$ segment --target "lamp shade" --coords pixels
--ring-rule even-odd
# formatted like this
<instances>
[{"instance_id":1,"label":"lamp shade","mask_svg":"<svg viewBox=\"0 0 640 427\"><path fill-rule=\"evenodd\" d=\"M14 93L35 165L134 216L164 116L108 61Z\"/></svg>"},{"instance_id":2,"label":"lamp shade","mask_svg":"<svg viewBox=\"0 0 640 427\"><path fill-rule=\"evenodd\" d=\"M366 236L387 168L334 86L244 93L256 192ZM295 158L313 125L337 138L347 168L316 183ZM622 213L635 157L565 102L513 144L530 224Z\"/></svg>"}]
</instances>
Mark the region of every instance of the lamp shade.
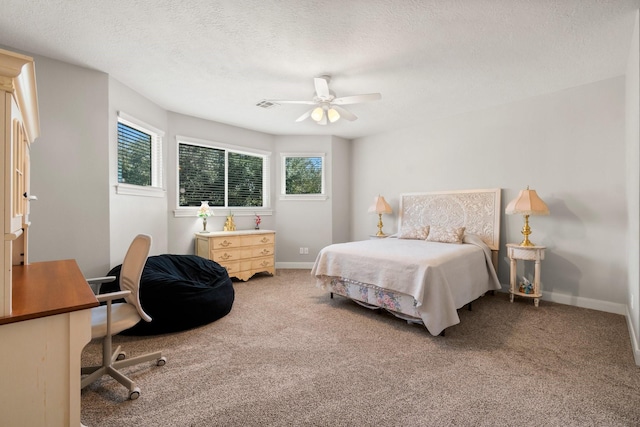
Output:
<instances>
[{"instance_id":1,"label":"lamp shade","mask_svg":"<svg viewBox=\"0 0 640 427\"><path fill-rule=\"evenodd\" d=\"M208 217L212 215L212 211L211 213L210 208L208 201L201 201L201 205L198 209L197 211L197 215L202 218L204 218Z\"/></svg>"},{"instance_id":2,"label":"lamp shade","mask_svg":"<svg viewBox=\"0 0 640 427\"><path fill-rule=\"evenodd\" d=\"M324 111L322 107L317 107L312 111L311 116L311 117L314 121L318 122L321 121L324 115Z\"/></svg>"},{"instance_id":3,"label":"lamp shade","mask_svg":"<svg viewBox=\"0 0 640 427\"><path fill-rule=\"evenodd\" d=\"M340 119L340 115L338 111L333 108L330 108L327 113L328 118L331 123L333 123Z\"/></svg>"},{"instance_id":4,"label":"lamp shade","mask_svg":"<svg viewBox=\"0 0 640 427\"><path fill-rule=\"evenodd\" d=\"M537 194L535 190L531 190L527 186L527 190L521 190L518 196L507 205L505 212L507 214L536 215L549 215L549 210L547 206Z\"/></svg>"},{"instance_id":5,"label":"lamp shade","mask_svg":"<svg viewBox=\"0 0 640 427\"><path fill-rule=\"evenodd\" d=\"M391 214L392 210L391 206L387 203L383 196L378 196L374 198L374 203L369 207L368 212L372 213L383 214Z\"/></svg>"}]
</instances>

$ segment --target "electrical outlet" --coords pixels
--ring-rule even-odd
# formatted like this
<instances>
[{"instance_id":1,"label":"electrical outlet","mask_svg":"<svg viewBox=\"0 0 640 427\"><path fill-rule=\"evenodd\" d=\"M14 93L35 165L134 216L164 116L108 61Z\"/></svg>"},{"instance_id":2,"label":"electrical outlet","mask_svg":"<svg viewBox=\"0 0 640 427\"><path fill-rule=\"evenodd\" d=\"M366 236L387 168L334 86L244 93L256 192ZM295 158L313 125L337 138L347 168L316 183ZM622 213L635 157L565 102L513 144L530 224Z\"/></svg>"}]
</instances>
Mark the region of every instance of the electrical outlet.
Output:
<instances>
[{"instance_id":1,"label":"electrical outlet","mask_svg":"<svg viewBox=\"0 0 640 427\"><path fill-rule=\"evenodd\" d=\"M305 248L301 247L299 249L299 254L304 254L304 249Z\"/></svg>"},{"instance_id":2,"label":"electrical outlet","mask_svg":"<svg viewBox=\"0 0 640 427\"><path fill-rule=\"evenodd\" d=\"M306 246L304 249L304 254L308 254L309 252L308 248Z\"/></svg>"}]
</instances>

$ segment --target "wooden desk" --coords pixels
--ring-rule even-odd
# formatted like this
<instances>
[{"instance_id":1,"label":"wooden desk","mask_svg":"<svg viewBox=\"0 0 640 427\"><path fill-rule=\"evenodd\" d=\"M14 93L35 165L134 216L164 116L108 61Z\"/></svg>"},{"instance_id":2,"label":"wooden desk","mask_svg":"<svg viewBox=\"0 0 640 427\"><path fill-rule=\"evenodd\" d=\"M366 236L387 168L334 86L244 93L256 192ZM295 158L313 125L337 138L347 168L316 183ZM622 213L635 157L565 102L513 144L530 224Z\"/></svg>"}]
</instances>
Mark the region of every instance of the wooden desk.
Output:
<instances>
[{"instance_id":1,"label":"wooden desk","mask_svg":"<svg viewBox=\"0 0 640 427\"><path fill-rule=\"evenodd\" d=\"M10 316L0 317L0 411L3 425L48 426L80 426L80 356L83 348L91 339L91 317L90 308L99 305L75 261L64 260L29 264L25 266L13 266L13 310Z\"/></svg>"},{"instance_id":2,"label":"wooden desk","mask_svg":"<svg viewBox=\"0 0 640 427\"><path fill-rule=\"evenodd\" d=\"M0 325L95 307L98 303L96 298L81 272L75 260L63 260L59 261L41 262L27 265L13 266L13 284L12 313L8 316L0 317Z\"/></svg>"}]
</instances>

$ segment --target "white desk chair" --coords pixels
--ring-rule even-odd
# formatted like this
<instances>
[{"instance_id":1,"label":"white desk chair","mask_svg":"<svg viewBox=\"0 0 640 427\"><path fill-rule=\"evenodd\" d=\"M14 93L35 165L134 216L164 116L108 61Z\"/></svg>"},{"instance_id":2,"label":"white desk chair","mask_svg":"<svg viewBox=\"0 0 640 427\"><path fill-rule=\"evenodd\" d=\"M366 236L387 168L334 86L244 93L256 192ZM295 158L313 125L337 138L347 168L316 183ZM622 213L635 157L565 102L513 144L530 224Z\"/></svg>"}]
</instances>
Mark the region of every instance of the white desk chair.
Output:
<instances>
[{"instance_id":1,"label":"white desk chair","mask_svg":"<svg viewBox=\"0 0 640 427\"><path fill-rule=\"evenodd\" d=\"M121 373L118 369L148 361L155 360L158 366L164 365L166 361L161 352L150 353L126 360L126 353L120 351L120 345L112 353L112 336L132 327L142 319L150 323L151 319L143 310L140 303L139 294L140 279L151 247L151 236L141 234L135 237L129 248L122 264L119 283L120 291L96 296L99 302L107 301L107 304L91 309L92 321L92 339L103 338L103 349L102 364L98 366L82 367L81 374L86 375L81 381L81 389L105 375L110 376L129 389L129 398L133 400L139 398L140 390L133 381ZM90 284L95 285L116 280L113 276L98 278L87 280ZM125 298L125 303L113 303L112 300Z\"/></svg>"}]
</instances>

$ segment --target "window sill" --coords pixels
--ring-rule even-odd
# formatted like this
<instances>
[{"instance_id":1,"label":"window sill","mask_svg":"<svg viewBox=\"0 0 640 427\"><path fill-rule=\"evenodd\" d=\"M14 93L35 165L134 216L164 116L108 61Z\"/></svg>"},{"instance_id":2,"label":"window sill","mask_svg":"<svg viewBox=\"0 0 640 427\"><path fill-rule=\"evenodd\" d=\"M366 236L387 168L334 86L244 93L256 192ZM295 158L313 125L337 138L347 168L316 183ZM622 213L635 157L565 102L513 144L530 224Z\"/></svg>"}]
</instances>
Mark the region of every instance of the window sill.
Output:
<instances>
[{"instance_id":1,"label":"window sill","mask_svg":"<svg viewBox=\"0 0 640 427\"><path fill-rule=\"evenodd\" d=\"M309 194L305 195L280 195L279 198L281 200L286 200L307 201L320 201L327 200L329 196L322 194Z\"/></svg>"},{"instance_id":2,"label":"window sill","mask_svg":"<svg viewBox=\"0 0 640 427\"><path fill-rule=\"evenodd\" d=\"M273 215L273 209L257 208L258 209L250 208L237 208L233 209L225 208L211 208L212 215L208 218L215 217L225 218L230 212L236 217L255 216L256 214L262 216L269 216ZM174 210L174 218L187 217L198 217L197 213L198 207L183 207Z\"/></svg>"},{"instance_id":3,"label":"window sill","mask_svg":"<svg viewBox=\"0 0 640 427\"><path fill-rule=\"evenodd\" d=\"M126 184L116 184L116 194L123 195L143 196L150 197L165 197L165 193L164 189L156 187L139 186Z\"/></svg>"}]
</instances>

